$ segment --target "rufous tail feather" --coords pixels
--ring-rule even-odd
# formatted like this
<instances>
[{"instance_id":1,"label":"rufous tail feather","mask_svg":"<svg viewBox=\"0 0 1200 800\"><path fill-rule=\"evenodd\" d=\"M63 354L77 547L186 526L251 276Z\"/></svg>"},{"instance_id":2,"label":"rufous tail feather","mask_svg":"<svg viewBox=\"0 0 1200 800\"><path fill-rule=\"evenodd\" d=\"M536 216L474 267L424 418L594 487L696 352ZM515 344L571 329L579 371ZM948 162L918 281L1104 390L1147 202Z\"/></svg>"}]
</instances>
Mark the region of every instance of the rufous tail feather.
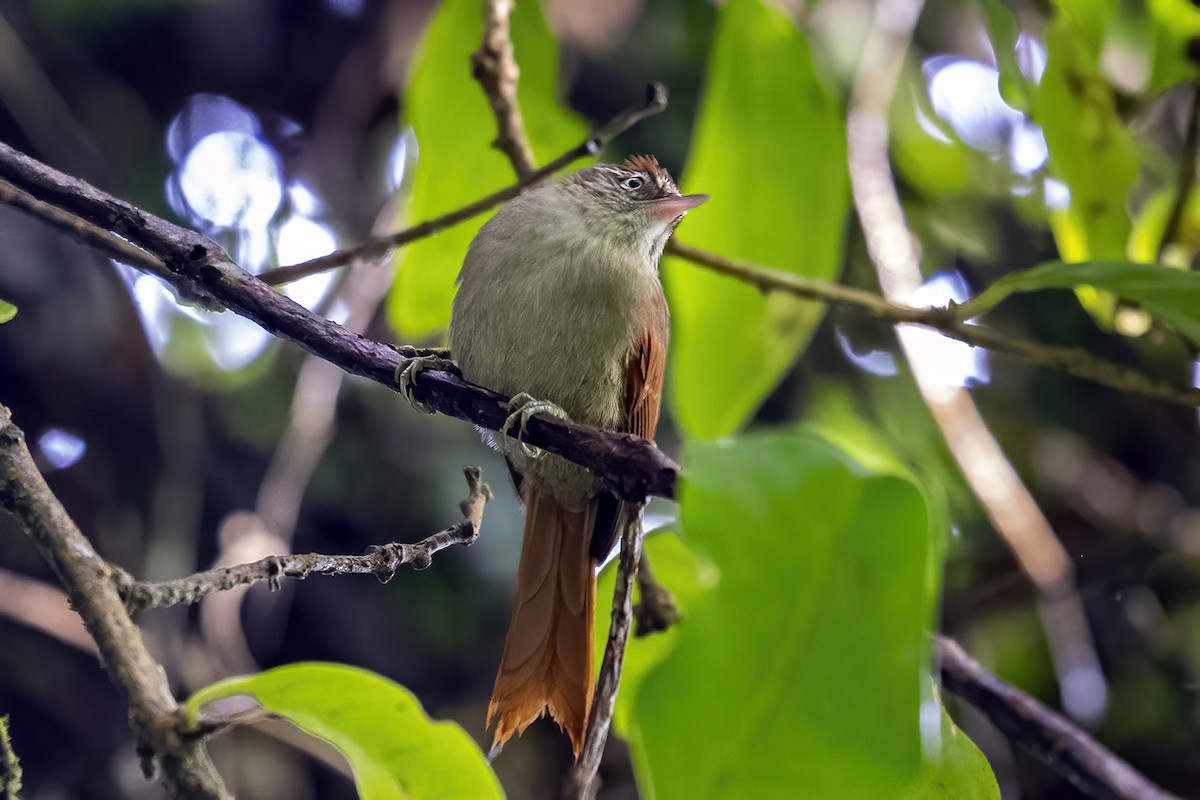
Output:
<instances>
[{"instance_id":1,"label":"rufous tail feather","mask_svg":"<svg viewBox=\"0 0 1200 800\"><path fill-rule=\"evenodd\" d=\"M568 735L577 758L582 748L593 692L593 623L596 580L589 547L596 517L596 501L580 512L567 511L551 498L527 486L524 493L526 512L523 541L513 611L487 717L487 726L497 721L493 749L500 747L515 733L520 733L546 710Z\"/></svg>"}]
</instances>

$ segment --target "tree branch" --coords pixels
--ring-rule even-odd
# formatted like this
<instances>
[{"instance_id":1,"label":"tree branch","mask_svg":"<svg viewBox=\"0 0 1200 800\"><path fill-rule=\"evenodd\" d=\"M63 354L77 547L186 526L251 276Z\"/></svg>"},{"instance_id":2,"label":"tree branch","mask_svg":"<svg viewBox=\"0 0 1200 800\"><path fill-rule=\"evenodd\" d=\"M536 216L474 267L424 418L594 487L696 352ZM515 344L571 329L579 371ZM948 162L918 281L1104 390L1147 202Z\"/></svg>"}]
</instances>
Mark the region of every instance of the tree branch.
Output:
<instances>
[{"instance_id":1,"label":"tree branch","mask_svg":"<svg viewBox=\"0 0 1200 800\"><path fill-rule=\"evenodd\" d=\"M966 653L959 644L943 635L935 638L934 649L943 687L981 711L1011 742L1027 752L1089 796L1106 800L1179 800L1176 796L1161 789L1066 719L1018 689L1002 682Z\"/></svg>"},{"instance_id":2,"label":"tree branch","mask_svg":"<svg viewBox=\"0 0 1200 800\"><path fill-rule=\"evenodd\" d=\"M157 759L170 797L210 800L224 800L229 797L198 738L181 735L180 716L161 666L148 653L139 630L130 619L112 581L109 565L97 554L43 480L25 444L23 433L12 423L9 410L0 405L0 506L13 513L28 533L41 554L53 567L71 602L95 640L105 669L127 698L131 722L140 741L139 748Z\"/></svg>"},{"instance_id":3,"label":"tree branch","mask_svg":"<svg viewBox=\"0 0 1200 800\"><path fill-rule=\"evenodd\" d=\"M1200 389L1177 385L1154 378L1143 372L1101 358L1079 348L1048 345L1012 337L985 326L967 323L959 309L967 306L916 308L895 303L875 293L722 256L701 250L672 239L665 252L753 286L764 292L778 291L798 297L853 308L896 324L916 324L934 329L958 341L1014 356L1038 365L1125 391L1191 407L1200 406Z\"/></svg>"},{"instance_id":4,"label":"tree branch","mask_svg":"<svg viewBox=\"0 0 1200 800\"><path fill-rule=\"evenodd\" d=\"M217 308L227 308L347 371L395 389L394 372L403 361L420 353L414 349L395 348L366 338L314 314L237 266L217 244L197 233L175 225L113 197L80 180L66 176L0 142L0 178L7 179L18 191L44 201L35 207L70 211L82 221L78 227L113 232L158 258L166 269L166 279L186 298ZM540 415L530 419L524 441L562 456L597 473L608 490L621 499L640 501L649 495L673 498L679 466L648 441L630 434L613 433ZM498 432L511 413L505 396L474 385L444 371L428 370L420 373L413 386L415 399L440 412ZM112 246L112 238L92 237L85 242L114 258L121 259L126 251ZM21 208L38 215L28 204Z\"/></svg>"},{"instance_id":5,"label":"tree branch","mask_svg":"<svg viewBox=\"0 0 1200 800\"><path fill-rule=\"evenodd\" d=\"M565 797L571 800L593 800L599 788L598 771L607 740L615 708L615 703L633 616L632 591L642 553L642 528L639 513L624 525L621 538L621 547L615 583L609 633L593 697L583 748L568 777L564 790Z\"/></svg>"},{"instance_id":6,"label":"tree branch","mask_svg":"<svg viewBox=\"0 0 1200 800\"><path fill-rule=\"evenodd\" d=\"M510 29L510 16L513 10L513 0L489 0L486 4L483 41L480 48L471 56L472 74L484 90L497 121L498 133L493 145L507 156L519 178L523 180L535 172L535 156L525 134L523 120L517 97L519 69L514 57Z\"/></svg>"},{"instance_id":7,"label":"tree branch","mask_svg":"<svg viewBox=\"0 0 1200 800\"><path fill-rule=\"evenodd\" d=\"M463 520L416 543L394 543L371 547L363 556L308 554L272 556L252 563L210 570L179 579L157 583L136 581L122 570L113 575L119 594L130 612L182 604L194 604L210 593L265 582L275 589L283 578L303 580L312 575L372 574L386 584L402 565L411 564L417 571L431 566L433 554L455 545L470 546L478 538L485 504L492 496L490 487L482 481L479 467L464 468L469 494L460 504Z\"/></svg>"}]
</instances>

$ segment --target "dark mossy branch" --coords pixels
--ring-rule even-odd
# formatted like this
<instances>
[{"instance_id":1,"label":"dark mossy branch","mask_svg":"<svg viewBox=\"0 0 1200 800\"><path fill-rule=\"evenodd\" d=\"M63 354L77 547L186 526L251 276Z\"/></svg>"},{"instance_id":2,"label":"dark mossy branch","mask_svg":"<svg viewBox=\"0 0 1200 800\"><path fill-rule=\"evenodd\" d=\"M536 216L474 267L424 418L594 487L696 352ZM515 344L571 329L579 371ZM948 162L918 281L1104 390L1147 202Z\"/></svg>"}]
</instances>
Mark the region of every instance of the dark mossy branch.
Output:
<instances>
[{"instance_id":1,"label":"dark mossy branch","mask_svg":"<svg viewBox=\"0 0 1200 800\"><path fill-rule=\"evenodd\" d=\"M162 669L147 650L139 629L131 620L113 582L111 566L100 557L47 486L7 408L0 406L0 506L15 516L54 571L95 642L103 664L115 684L126 696L132 722L146 763L160 768L169 796L194 800L223 800L230 798L199 740L183 734L179 710Z\"/></svg>"}]
</instances>

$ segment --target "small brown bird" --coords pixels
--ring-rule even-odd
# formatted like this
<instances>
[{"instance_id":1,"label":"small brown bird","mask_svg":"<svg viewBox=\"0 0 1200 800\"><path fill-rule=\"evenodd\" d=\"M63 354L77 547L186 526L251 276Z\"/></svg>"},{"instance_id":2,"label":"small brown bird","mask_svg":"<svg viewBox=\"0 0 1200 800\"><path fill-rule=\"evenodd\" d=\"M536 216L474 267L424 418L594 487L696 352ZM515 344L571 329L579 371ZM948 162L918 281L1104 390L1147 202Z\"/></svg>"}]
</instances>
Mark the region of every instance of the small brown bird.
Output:
<instances>
[{"instance_id":1,"label":"small brown bird","mask_svg":"<svg viewBox=\"0 0 1200 800\"><path fill-rule=\"evenodd\" d=\"M578 422L653 438L657 426L669 332L668 311L658 274L659 257L682 216L709 198L705 195L682 196L668 172L651 156L635 156L621 165L599 164L531 190L504 204L473 240L460 273L450 326L450 351L466 380L514 396L519 416L548 411ZM582 746L592 698L595 565L610 549L625 524L640 524L640 504L621 503L601 490L594 474L551 454L529 452L512 439L483 432L488 441L503 448L526 511L523 542L511 621L488 712L488 726L496 721L495 748L547 711L569 735L577 758Z\"/></svg>"}]
</instances>

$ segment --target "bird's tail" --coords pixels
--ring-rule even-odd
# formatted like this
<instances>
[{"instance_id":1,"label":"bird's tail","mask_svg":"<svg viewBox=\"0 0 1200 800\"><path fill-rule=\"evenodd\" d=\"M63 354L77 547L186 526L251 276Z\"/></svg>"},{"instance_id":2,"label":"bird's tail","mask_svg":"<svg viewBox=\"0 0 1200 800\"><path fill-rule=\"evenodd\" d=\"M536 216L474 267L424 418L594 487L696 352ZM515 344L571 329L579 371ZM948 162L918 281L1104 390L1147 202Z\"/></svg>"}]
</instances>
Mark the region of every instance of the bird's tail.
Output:
<instances>
[{"instance_id":1,"label":"bird's tail","mask_svg":"<svg viewBox=\"0 0 1200 800\"><path fill-rule=\"evenodd\" d=\"M551 498L527 486L525 493L526 518L513 612L487 716L488 727L497 720L493 749L500 746L547 711L569 736L577 758L582 747L593 691L593 623L596 580L589 548L596 517L595 501L581 512L566 511Z\"/></svg>"}]
</instances>

